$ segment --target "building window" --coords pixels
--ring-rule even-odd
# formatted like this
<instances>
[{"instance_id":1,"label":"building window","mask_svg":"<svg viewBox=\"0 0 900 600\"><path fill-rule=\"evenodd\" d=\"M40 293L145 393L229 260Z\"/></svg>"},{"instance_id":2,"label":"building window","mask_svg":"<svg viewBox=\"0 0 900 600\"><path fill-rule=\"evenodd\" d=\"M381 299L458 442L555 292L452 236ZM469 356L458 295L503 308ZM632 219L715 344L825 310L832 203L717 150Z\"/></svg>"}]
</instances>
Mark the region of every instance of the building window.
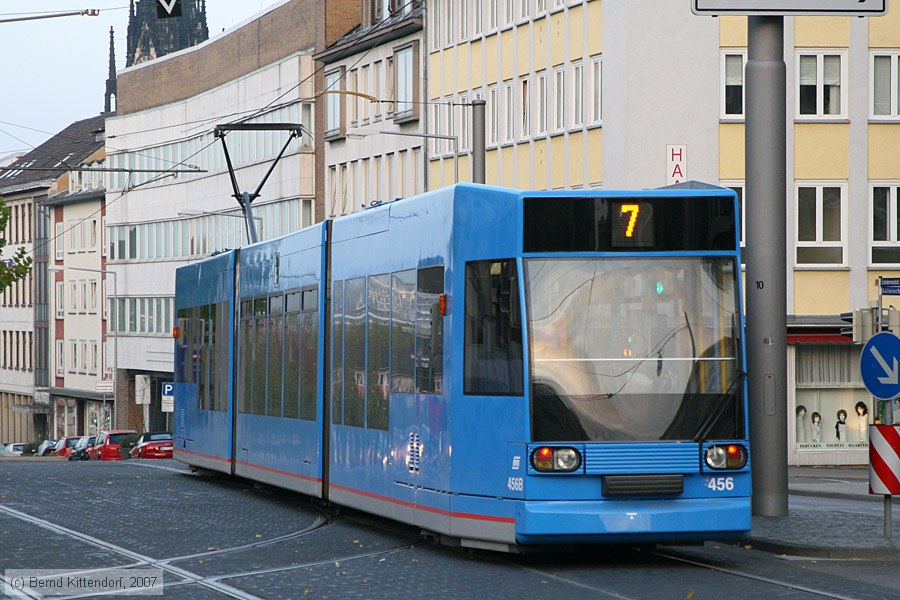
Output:
<instances>
[{"instance_id":1,"label":"building window","mask_svg":"<svg viewBox=\"0 0 900 600\"><path fill-rule=\"evenodd\" d=\"M834 264L841 265L845 262L843 230L845 230L844 221L843 185L830 184L797 186L797 219L796 232L797 238L796 261L798 265Z\"/></svg>"},{"instance_id":2,"label":"building window","mask_svg":"<svg viewBox=\"0 0 900 600\"><path fill-rule=\"evenodd\" d=\"M461 0L459 3L459 37L462 42L468 39L468 0ZM476 10L480 9L480 2L476 2Z\"/></svg>"},{"instance_id":3,"label":"building window","mask_svg":"<svg viewBox=\"0 0 900 600\"><path fill-rule=\"evenodd\" d=\"M432 34L432 50L440 50L441 46L441 8L440 4L441 0L431 0L428 8L431 13L432 19L432 26L431 30ZM451 2L454 0L446 0Z\"/></svg>"},{"instance_id":4,"label":"building window","mask_svg":"<svg viewBox=\"0 0 900 600\"><path fill-rule=\"evenodd\" d=\"M580 128L584 125L584 68L582 64L578 63L573 66L573 127Z\"/></svg>"},{"instance_id":5,"label":"building window","mask_svg":"<svg viewBox=\"0 0 900 600\"><path fill-rule=\"evenodd\" d=\"M797 113L799 117L845 117L845 91L847 86L842 85L846 78L845 69L845 61L842 54L824 53L806 53L798 55L798 74Z\"/></svg>"},{"instance_id":6,"label":"building window","mask_svg":"<svg viewBox=\"0 0 900 600\"><path fill-rule=\"evenodd\" d=\"M64 318L65 314L64 293L64 282L60 281L55 282L56 292L56 318Z\"/></svg>"},{"instance_id":7,"label":"building window","mask_svg":"<svg viewBox=\"0 0 900 600\"><path fill-rule=\"evenodd\" d=\"M55 229L56 233L54 242L55 244L55 256L56 260L63 260L65 252L64 244L65 230L65 225L61 222L55 223Z\"/></svg>"},{"instance_id":8,"label":"building window","mask_svg":"<svg viewBox=\"0 0 900 600\"><path fill-rule=\"evenodd\" d=\"M898 212L898 191L900 184L896 183L875 185L871 187L871 198L872 204L870 238L872 242L871 259L871 264L900 264L900 212Z\"/></svg>"},{"instance_id":9,"label":"building window","mask_svg":"<svg viewBox=\"0 0 900 600\"><path fill-rule=\"evenodd\" d=\"M896 52L885 53L879 52L871 54L870 69L870 78L873 87L870 96L870 117L900 117L900 53Z\"/></svg>"},{"instance_id":10,"label":"building window","mask_svg":"<svg viewBox=\"0 0 900 600\"><path fill-rule=\"evenodd\" d=\"M413 121L419 119L419 93L418 76L419 50L418 41L413 41L408 44L394 49L394 88L396 96L396 105L394 113L394 123L402 123Z\"/></svg>"},{"instance_id":11,"label":"building window","mask_svg":"<svg viewBox=\"0 0 900 600\"><path fill-rule=\"evenodd\" d=\"M545 72L538 73L538 135L546 135L548 128L548 100L547 77Z\"/></svg>"},{"instance_id":12,"label":"building window","mask_svg":"<svg viewBox=\"0 0 900 600\"><path fill-rule=\"evenodd\" d=\"M554 127L556 131L560 131L565 130L567 121L566 110L566 74L564 65L556 68L554 76L555 80L555 110Z\"/></svg>"},{"instance_id":13,"label":"building window","mask_svg":"<svg viewBox=\"0 0 900 600\"><path fill-rule=\"evenodd\" d=\"M516 119L514 89L513 83L511 80L504 83L505 107L504 106L505 122L505 133L504 140L511 143L515 138L515 123Z\"/></svg>"},{"instance_id":14,"label":"building window","mask_svg":"<svg viewBox=\"0 0 900 600\"><path fill-rule=\"evenodd\" d=\"M499 103L499 90L496 85L489 88L489 98L487 106L489 129L489 135L488 146L497 146L499 139L499 125L501 114Z\"/></svg>"},{"instance_id":15,"label":"building window","mask_svg":"<svg viewBox=\"0 0 900 600\"><path fill-rule=\"evenodd\" d=\"M64 340L56 340L55 345L56 345L55 372L56 376L61 377L65 374L65 356L64 350L65 344Z\"/></svg>"},{"instance_id":16,"label":"building window","mask_svg":"<svg viewBox=\"0 0 900 600\"><path fill-rule=\"evenodd\" d=\"M724 53L722 62L723 76L722 117L727 118L741 118L744 114L744 77L746 58L746 52L736 52L730 51Z\"/></svg>"},{"instance_id":17,"label":"building window","mask_svg":"<svg viewBox=\"0 0 900 600\"><path fill-rule=\"evenodd\" d=\"M527 78L520 81L520 106L521 120L520 127L521 139L527 139L530 135L530 105L529 86L530 82Z\"/></svg>"},{"instance_id":18,"label":"building window","mask_svg":"<svg viewBox=\"0 0 900 600\"><path fill-rule=\"evenodd\" d=\"M344 87L343 66L338 70L326 74L325 79L326 101L326 123L325 132L326 138L331 139L342 137L345 132L344 117L344 95L339 93L327 93L333 91L337 92L344 91Z\"/></svg>"},{"instance_id":19,"label":"building window","mask_svg":"<svg viewBox=\"0 0 900 600\"><path fill-rule=\"evenodd\" d=\"M592 116L592 123L597 124L601 123L602 119L602 61L600 57L593 57L591 65L591 74L592 80L591 84Z\"/></svg>"}]
</instances>

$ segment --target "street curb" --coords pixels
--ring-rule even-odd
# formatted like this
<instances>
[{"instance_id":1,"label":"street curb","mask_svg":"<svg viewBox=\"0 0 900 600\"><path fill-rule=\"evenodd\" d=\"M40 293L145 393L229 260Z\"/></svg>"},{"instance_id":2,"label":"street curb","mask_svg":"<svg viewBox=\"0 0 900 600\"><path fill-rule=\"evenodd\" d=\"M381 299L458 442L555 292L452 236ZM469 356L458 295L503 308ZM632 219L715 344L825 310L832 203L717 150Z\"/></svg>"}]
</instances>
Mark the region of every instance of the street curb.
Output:
<instances>
[{"instance_id":1,"label":"street curb","mask_svg":"<svg viewBox=\"0 0 900 600\"><path fill-rule=\"evenodd\" d=\"M836 492L827 492L800 490L790 490L789 495L849 500L868 501L883 504L883 496L868 494L864 495L854 494L848 494ZM892 496L891 501L892 505L900 506L900 496Z\"/></svg>"},{"instance_id":2,"label":"street curb","mask_svg":"<svg viewBox=\"0 0 900 600\"><path fill-rule=\"evenodd\" d=\"M860 548L801 546L767 539L751 538L740 545L748 548L773 553L802 557L825 559L855 559L900 561L900 549L890 548Z\"/></svg>"}]
</instances>

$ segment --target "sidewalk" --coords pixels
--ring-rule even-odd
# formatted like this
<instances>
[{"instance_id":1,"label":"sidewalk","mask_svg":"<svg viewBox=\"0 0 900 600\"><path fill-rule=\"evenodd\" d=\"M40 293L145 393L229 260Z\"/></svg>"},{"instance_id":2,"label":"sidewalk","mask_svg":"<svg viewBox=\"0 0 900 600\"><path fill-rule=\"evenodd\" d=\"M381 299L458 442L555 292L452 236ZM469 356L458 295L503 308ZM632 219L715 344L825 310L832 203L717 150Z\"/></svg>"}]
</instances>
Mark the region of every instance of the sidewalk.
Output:
<instances>
[{"instance_id":1,"label":"sidewalk","mask_svg":"<svg viewBox=\"0 0 900 600\"><path fill-rule=\"evenodd\" d=\"M753 517L753 530L748 545L761 550L791 555L819 558L890 560L900 560L900 496L892 499L892 539L884 538L883 496L868 494L868 469L864 467L790 467L788 475L789 501L793 506L786 517ZM866 503L866 513L853 513L852 507L826 512L796 506L794 499L803 496L861 501Z\"/></svg>"}]
</instances>

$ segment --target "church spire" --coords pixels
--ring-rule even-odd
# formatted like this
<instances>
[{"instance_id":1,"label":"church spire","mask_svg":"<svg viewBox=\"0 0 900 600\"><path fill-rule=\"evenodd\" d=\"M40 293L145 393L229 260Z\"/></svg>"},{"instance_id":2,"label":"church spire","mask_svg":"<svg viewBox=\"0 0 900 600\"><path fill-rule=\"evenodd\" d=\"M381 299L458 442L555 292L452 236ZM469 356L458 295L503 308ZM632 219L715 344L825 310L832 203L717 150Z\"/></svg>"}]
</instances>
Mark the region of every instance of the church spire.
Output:
<instances>
[{"instance_id":1,"label":"church spire","mask_svg":"<svg viewBox=\"0 0 900 600\"><path fill-rule=\"evenodd\" d=\"M117 90L114 41L114 29L110 26L109 39L109 65L108 78L106 81L104 112L108 113L112 111L112 97L117 95Z\"/></svg>"},{"instance_id":2,"label":"church spire","mask_svg":"<svg viewBox=\"0 0 900 600\"><path fill-rule=\"evenodd\" d=\"M162 19L158 19L156 11L156 0L131 0L127 37L126 68L139 63L157 58L198 44L208 39L208 31L206 17L206 0L181 0L182 16Z\"/></svg>"}]
</instances>

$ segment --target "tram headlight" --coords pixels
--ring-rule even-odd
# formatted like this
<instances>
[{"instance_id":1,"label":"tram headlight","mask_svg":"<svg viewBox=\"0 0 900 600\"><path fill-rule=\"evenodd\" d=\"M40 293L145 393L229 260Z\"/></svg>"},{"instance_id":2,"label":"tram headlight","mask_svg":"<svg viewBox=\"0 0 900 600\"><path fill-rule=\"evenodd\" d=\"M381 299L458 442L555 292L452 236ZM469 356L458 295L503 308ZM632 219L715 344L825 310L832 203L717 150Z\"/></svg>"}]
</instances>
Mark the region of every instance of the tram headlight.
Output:
<instances>
[{"instance_id":1,"label":"tram headlight","mask_svg":"<svg viewBox=\"0 0 900 600\"><path fill-rule=\"evenodd\" d=\"M710 468L719 470L724 469L741 469L746 465L747 459L747 453L745 447L739 444L731 444L724 446L711 446L706 450L705 459L707 464Z\"/></svg>"},{"instance_id":2,"label":"tram headlight","mask_svg":"<svg viewBox=\"0 0 900 600\"><path fill-rule=\"evenodd\" d=\"M532 452L531 459L532 465L535 470L542 472L573 472L581 466L581 456L577 449L566 447L552 447L544 446L536 449Z\"/></svg>"}]
</instances>

